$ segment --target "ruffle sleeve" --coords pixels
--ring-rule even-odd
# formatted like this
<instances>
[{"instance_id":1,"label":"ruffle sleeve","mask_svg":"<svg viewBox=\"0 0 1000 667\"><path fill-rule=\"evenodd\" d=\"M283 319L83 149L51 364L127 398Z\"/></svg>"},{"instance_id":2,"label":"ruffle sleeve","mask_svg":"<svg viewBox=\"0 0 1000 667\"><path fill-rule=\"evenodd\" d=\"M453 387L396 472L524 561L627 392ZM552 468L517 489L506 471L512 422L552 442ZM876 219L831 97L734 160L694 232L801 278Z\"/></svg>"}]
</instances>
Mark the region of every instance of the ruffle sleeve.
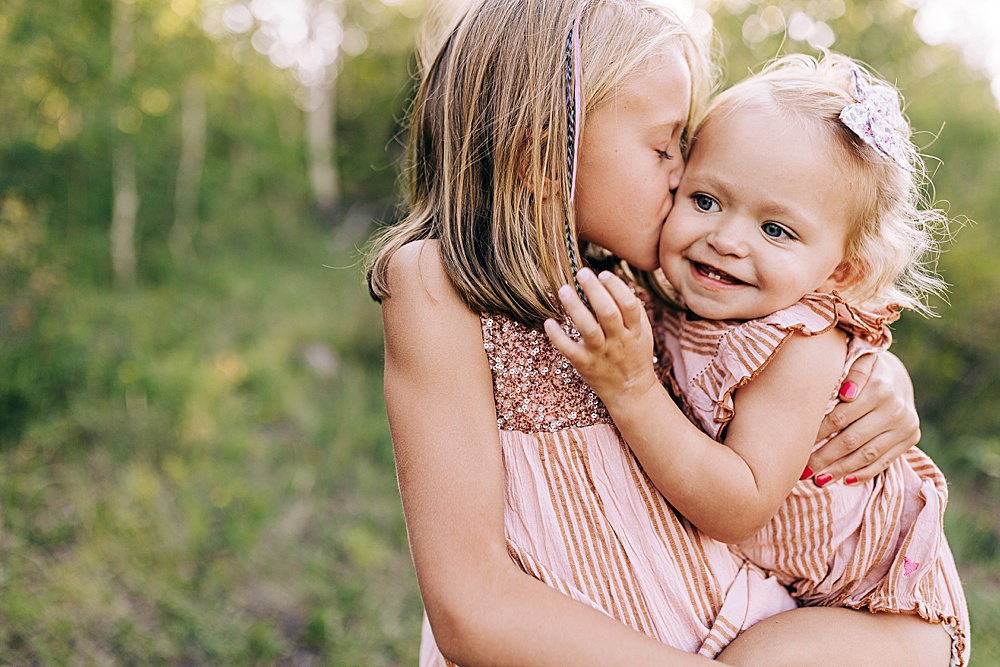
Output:
<instances>
[{"instance_id":1,"label":"ruffle sleeve","mask_svg":"<svg viewBox=\"0 0 1000 667\"><path fill-rule=\"evenodd\" d=\"M683 394L706 432L718 439L734 415L733 398L736 391L751 381L763 370L788 338L795 334L810 336L822 334L837 326L851 336L846 368L861 355L887 348L892 341L888 325L899 317L893 308L877 314L863 311L848 304L836 293L811 293L794 305L763 318L745 321L711 321L678 314L673 369Z\"/></svg>"}]
</instances>

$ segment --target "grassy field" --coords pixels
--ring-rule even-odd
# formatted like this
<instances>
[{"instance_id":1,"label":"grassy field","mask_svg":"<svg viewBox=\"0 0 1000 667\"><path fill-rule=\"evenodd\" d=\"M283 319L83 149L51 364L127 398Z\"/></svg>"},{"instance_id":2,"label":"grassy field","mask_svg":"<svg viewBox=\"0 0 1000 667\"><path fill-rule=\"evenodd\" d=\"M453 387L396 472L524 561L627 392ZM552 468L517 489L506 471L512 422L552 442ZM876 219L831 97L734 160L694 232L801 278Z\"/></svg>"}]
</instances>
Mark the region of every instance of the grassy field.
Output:
<instances>
[{"instance_id":1,"label":"grassy field","mask_svg":"<svg viewBox=\"0 0 1000 667\"><path fill-rule=\"evenodd\" d=\"M302 229L275 242L220 240L184 276L117 293L73 278L73 269L48 275L43 297L9 310L3 371L8 383L6 414L19 417L5 428L0 461L0 663L16 665L416 665L421 608L408 556L381 393L381 334L379 312L364 289L356 254L317 230ZM966 580L976 629L974 665L1000 665L1000 618L996 488L968 483L954 489L948 529Z\"/></svg>"},{"instance_id":2,"label":"grassy field","mask_svg":"<svg viewBox=\"0 0 1000 667\"><path fill-rule=\"evenodd\" d=\"M381 327L378 307L368 299L354 255L335 248L318 232L308 232L269 253L227 245L180 281L114 294L59 277L22 346L25 365L33 355L32 379L51 395L43 412L25 420L18 442L0 451L0 489L3 517L0 539L0 663L27 665L416 665L420 606L406 544L381 393Z\"/></svg>"}]
</instances>

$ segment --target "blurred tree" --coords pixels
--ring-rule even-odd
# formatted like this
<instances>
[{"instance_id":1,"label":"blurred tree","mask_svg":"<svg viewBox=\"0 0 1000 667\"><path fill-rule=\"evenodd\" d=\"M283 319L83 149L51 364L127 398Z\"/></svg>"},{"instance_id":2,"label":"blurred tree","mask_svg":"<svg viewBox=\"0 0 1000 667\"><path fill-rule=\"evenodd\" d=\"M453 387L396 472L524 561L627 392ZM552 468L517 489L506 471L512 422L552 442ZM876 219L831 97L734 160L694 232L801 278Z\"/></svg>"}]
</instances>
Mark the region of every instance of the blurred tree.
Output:
<instances>
[{"instance_id":1,"label":"blurred tree","mask_svg":"<svg viewBox=\"0 0 1000 667\"><path fill-rule=\"evenodd\" d=\"M141 121L138 111L128 103L129 93L135 68L135 0L112 0L111 48L111 86L115 97L123 100L117 112L117 125L122 134L116 137L112 150L113 210L110 228L110 240L111 258L115 281L118 285L129 286L135 283L136 265L135 234L139 197L136 182L136 164L135 149L131 138Z\"/></svg>"},{"instance_id":2,"label":"blurred tree","mask_svg":"<svg viewBox=\"0 0 1000 667\"><path fill-rule=\"evenodd\" d=\"M254 50L267 57L274 66L289 72L296 88L294 95L296 103L305 112L304 133L307 168L315 208L321 218L331 221L341 196L340 171L337 166L338 82L347 60L361 56L368 48L373 34L389 27L396 13L385 4L369 0L347 3L341 0L233 0L221 8L221 23L235 39L248 41ZM412 44L412 36L395 43L405 48L395 52L393 64L399 72ZM360 97L365 101L378 90L377 80L364 79L368 94Z\"/></svg>"},{"instance_id":3,"label":"blurred tree","mask_svg":"<svg viewBox=\"0 0 1000 667\"><path fill-rule=\"evenodd\" d=\"M201 10L201 0L173 0L169 5L159 7L153 18L153 34L158 44L156 55L158 81L145 89L140 98L142 111L152 115L162 115L168 112L176 98L179 106L179 149L173 199L173 218L168 237L170 253L175 265L187 266L193 259L193 240L199 226L199 198L207 151L208 127L207 88L213 77L213 62L216 51L195 21Z\"/></svg>"},{"instance_id":4,"label":"blurred tree","mask_svg":"<svg viewBox=\"0 0 1000 667\"><path fill-rule=\"evenodd\" d=\"M265 56L278 68L289 71L298 87L294 98L305 114L304 133L307 168L315 208L322 219L330 219L339 202L341 187L335 159L336 87L338 75L342 66L341 55L345 32L343 0L235 0L223 10L222 23L230 33L237 36L246 35L255 50Z\"/></svg>"},{"instance_id":5,"label":"blurred tree","mask_svg":"<svg viewBox=\"0 0 1000 667\"><path fill-rule=\"evenodd\" d=\"M189 264L192 257L192 240L198 224L198 198L206 151L207 129L206 91L203 80L194 74L183 85L180 101L181 109L181 146L174 200L174 220L170 233L170 250L176 264Z\"/></svg>"}]
</instances>

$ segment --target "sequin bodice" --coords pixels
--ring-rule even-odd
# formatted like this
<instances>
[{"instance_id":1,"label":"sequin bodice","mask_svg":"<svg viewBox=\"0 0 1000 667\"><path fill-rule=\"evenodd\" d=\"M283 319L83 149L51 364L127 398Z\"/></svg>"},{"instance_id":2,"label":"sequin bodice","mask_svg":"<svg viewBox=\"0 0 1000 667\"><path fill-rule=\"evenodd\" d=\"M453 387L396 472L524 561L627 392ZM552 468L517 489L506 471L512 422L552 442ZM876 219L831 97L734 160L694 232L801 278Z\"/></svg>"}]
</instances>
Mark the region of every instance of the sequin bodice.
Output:
<instances>
[{"instance_id":1,"label":"sequin bodice","mask_svg":"<svg viewBox=\"0 0 1000 667\"><path fill-rule=\"evenodd\" d=\"M613 423L599 398L584 382L568 360L554 348L543 331L527 327L500 315L485 315L481 316L485 350L489 360L493 379L498 425L501 430L531 433Z\"/></svg>"}]
</instances>

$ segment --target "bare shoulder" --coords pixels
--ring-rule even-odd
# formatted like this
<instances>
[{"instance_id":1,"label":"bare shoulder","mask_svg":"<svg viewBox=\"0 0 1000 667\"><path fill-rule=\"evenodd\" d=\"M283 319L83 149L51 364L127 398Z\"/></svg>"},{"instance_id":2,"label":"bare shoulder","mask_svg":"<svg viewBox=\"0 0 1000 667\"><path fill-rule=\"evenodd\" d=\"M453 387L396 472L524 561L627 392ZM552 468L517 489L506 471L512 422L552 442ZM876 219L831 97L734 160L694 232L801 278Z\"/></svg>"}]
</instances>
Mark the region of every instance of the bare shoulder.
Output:
<instances>
[{"instance_id":1,"label":"bare shoulder","mask_svg":"<svg viewBox=\"0 0 1000 667\"><path fill-rule=\"evenodd\" d=\"M398 299L406 301L419 300L427 300L431 302L450 302L460 298L448 276L440 252L440 243L436 240L419 240L404 245L393 255L388 264L387 276L392 295L387 301Z\"/></svg>"},{"instance_id":2,"label":"bare shoulder","mask_svg":"<svg viewBox=\"0 0 1000 667\"><path fill-rule=\"evenodd\" d=\"M387 352L407 358L421 357L439 363L437 356L444 352L463 358L483 355L480 317L470 309L450 280L441 257L438 241L428 240L412 242L400 248L390 260L387 273L390 295L382 301L383 320L386 337Z\"/></svg>"},{"instance_id":3,"label":"bare shoulder","mask_svg":"<svg viewBox=\"0 0 1000 667\"><path fill-rule=\"evenodd\" d=\"M821 333L810 335L793 335L785 344L782 349L787 354L795 354L805 357L813 355L821 355L825 357L831 357L834 362L838 361L842 363L846 354L848 337L844 331L836 327L833 327Z\"/></svg>"},{"instance_id":4,"label":"bare shoulder","mask_svg":"<svg viewBox=\"0 0 1000 667\"><path fill-rule=\"evenodd\" d=\"M790 335L772 359L763 376L768 376L772 379L787 383L791 378L798 377L805 381L816 382L826 393L828 383L831 386L838 381L846 359L847 345L847 335L837 327L815 335ZM754 381L748 387L758 383Z\"/></svg>"}]
</instances>

